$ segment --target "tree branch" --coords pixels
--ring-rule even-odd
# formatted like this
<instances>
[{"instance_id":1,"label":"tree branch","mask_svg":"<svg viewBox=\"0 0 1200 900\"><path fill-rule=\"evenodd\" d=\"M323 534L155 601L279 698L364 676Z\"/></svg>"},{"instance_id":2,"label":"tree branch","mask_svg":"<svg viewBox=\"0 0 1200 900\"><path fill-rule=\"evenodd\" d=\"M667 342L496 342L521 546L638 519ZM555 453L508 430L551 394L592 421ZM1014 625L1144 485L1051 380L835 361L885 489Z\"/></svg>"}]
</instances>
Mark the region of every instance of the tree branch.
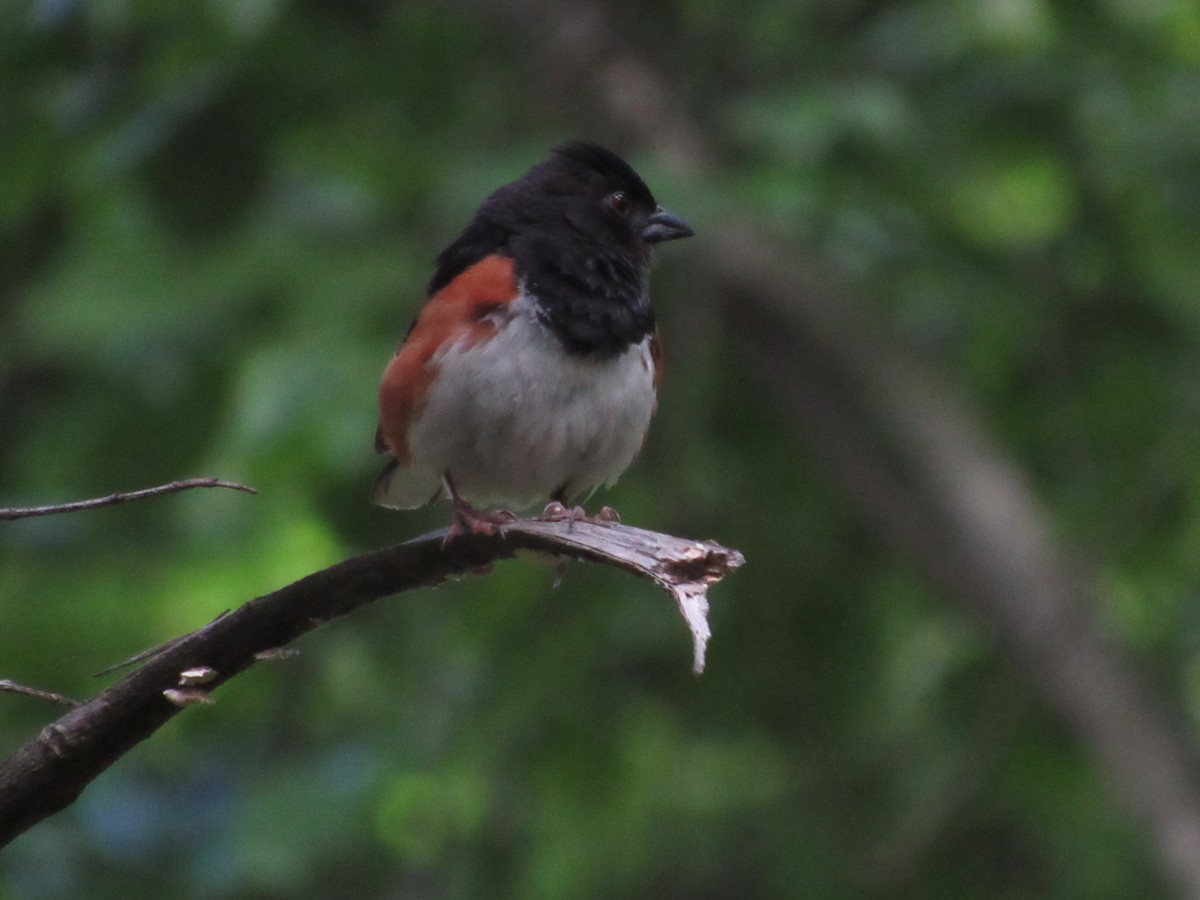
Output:
<instances>
[{"instance_id":1,"label":"tree branch","mask_svg":"<svg viewBox=\"0 0 1200 900\"><path fill-rule=\"evenodd\" d=\"M708 541L698 542L616 524L521 520L491 536L465 535L444 546L444 530L354 557L249 602L192 633L158 647L147 662L120 681L58 719L0 765L0 846L73 802L83 789L121 756L190 704L209 702L209 691L323 623L385 596L489 569L492 563L524 551L615 566L654 581L673 595L693 634L695 669L702 670L708 630L705 617L707 588L744 563L742 554Z\"/></svg>"},{"instance_id":2,"label":"tree branch","mask_svg":"<svg viewBox=\"0 0 1200 900\"><path fill-rule=\"evenodd\" d=\"M80 706L79 702L60 694L23 685L7 679L0 679L0 692L12 693L35 698L71 707Z\"/></svg>"},{"instance_id":3,"label":"tree branch","mask_svg":"<svg viewBox=\"0 0 1200 900\"><path fill-rule=\"evenodd\" d=\"M139 490L112 494L104 497L44 506L20 508L0 508L0 521L13 520L73 512L115 505L125 502L174 493L196 488L225 488L253 494L257 493L256 489L239 483L213 478L191 478Z\"/></svg>"}]
</instances>

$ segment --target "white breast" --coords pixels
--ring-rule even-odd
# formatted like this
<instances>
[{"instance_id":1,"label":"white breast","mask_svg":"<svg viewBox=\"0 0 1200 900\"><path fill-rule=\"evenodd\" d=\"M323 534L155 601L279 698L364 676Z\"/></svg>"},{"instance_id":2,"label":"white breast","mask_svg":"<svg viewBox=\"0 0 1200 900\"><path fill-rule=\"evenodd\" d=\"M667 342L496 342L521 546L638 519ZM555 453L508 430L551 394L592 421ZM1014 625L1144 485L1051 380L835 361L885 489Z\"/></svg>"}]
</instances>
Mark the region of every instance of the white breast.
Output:
<instances>
[{"instance_id":1,"label":"white breast","mask_svg":"<svg viewBox=\"0 0 1200 900\"><path fill-rule=\"evenodd\" d=\"M460 494L476 506L497 503L521 507L544 501L561 488L568 498L580 498L601 484L611 484L629 465L642 443L655 407L654 370L649 337L617 357L598 360L567 354L547 327L537 320L533 302L523 296L500 313L508 319L494 337L470 347L455 345L433 361L440 369L408 438L413 460L406 474L427 486L431 497L444 471L450 471Z\"/></svg>"}]
</instances>

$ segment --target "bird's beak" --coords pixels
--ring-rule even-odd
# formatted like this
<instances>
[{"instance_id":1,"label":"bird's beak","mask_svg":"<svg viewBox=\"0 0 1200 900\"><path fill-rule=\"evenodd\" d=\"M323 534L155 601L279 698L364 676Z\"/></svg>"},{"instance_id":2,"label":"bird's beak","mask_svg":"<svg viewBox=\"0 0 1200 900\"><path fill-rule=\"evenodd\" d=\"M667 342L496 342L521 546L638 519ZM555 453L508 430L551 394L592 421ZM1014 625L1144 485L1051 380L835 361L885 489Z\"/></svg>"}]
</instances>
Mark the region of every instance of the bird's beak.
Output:
<instances>
[{"instance_id":1,"label":"bird's beak","mask_svg":"<svg viewBox=\"0 0 1200 900\"><path fill-rule=\"evenodd\" d=\"M664 241L688 237L694 235L693 229L682 220L659 205L647 220L642 231L643 239L648 243L652 244Z\"/></svg>"}]
</instances>

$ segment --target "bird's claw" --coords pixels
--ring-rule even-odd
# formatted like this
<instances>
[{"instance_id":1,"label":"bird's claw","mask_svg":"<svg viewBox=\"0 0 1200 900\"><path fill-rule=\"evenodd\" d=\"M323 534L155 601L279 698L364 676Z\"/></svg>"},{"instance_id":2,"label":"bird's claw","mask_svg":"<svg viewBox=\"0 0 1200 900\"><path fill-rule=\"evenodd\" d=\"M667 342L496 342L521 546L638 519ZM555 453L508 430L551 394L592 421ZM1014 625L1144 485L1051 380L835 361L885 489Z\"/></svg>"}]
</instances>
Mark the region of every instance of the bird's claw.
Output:
<instances>
[{"instance_id":1,"label":"bird's claw","mask_svg":"<svg viewBox=\"0 0 1200 900\"><path fill-rule=\"evenodd\" d=\"M507 509L500 509L489 511L480 511L465 503L455 505L451 524L444 540L443 545L460 536L470 534L488 536L496 534L503 525L516 521L516 515Z\"/></svg>"},{"instance_id":2,"label":"bird's claw","mask_svg":"<svg viewBox=\"0 0 1200 900\"><path fill-rule=\"evenodd\" d=\"M560 522L565 520L568 524L568 530L574 527L576 521L587 520L586 512L582 506L576 506L569 509L558 500L549 502L543 511L542 518L545 521Z\"/></svg>"},{"instance_id":3,"label":"bird's claw","mask_svg":"<svg viewBox=\"0 0 1200 900\"><path fill-rule=\"evenodd\" d=\"M621 520L616 510L610 506L605 506L593 517L588 516L583 506L576 506L569 509L559 501L555 500L550 502L544 509L542 515L542 520L554 522L567 521L571 527L578 521L589 521L602 524L619 524Z\"/></svg>"}]
</instances>

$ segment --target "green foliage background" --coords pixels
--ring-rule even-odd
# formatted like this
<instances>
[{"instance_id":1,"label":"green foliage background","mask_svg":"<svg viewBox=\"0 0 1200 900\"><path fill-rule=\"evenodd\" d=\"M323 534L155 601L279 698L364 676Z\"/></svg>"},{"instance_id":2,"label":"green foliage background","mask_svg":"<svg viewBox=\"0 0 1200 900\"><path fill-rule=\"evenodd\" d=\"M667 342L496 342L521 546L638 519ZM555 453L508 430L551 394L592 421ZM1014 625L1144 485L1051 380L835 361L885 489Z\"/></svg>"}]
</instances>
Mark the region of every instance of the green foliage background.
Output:
<instances>
[{"instance_id":1,"label":"green foliage background","mask_svg":"<svg viewBox=\"0 0 1200 900\"><path fill-rule=\"evenodd\" d=\"M910 0L618 3L604 9L633 51L657 65L724 157L712 179L674 171L556 75L555 43L494 4L225 0L174 4L120 0L0 3L0 506L53 503L207 473L256 485L258 498L213 491L0 527L0 676L82 696L98 688L90 673L346 555L440 526L445 508L400 515L369 507L376 380L418 302L432 260L486 194L569 136L588 136L627 152L664 202L690 220L701 237L662 249L654 283L669 365L658 419L639 463L605 496L631 523L719 540L746 552L748 567L715 591L709 672L693 679L686 634L668 601L647 585L607 572L506 564L493 576L383 602L305 639L299 659L254 669L122 760L74 805L0 854L0 897L706 897L1119 898L1165 894L1155 856L1084 751L982 629L939 596L852 509L768 396L736 338L740 320L693 270L733 209L814 255L955 383L1034 484L1053 525L1100 573L1107 600L1099 614L1194 734L1200 689L1200 463L1196 399L1200 394L1200 8L1191 0ZM29 740L55 713L29 699L0 695L0 751ZM571 3L538 5L536 16L570 18Z\"/></svg>"}]
</instances>

